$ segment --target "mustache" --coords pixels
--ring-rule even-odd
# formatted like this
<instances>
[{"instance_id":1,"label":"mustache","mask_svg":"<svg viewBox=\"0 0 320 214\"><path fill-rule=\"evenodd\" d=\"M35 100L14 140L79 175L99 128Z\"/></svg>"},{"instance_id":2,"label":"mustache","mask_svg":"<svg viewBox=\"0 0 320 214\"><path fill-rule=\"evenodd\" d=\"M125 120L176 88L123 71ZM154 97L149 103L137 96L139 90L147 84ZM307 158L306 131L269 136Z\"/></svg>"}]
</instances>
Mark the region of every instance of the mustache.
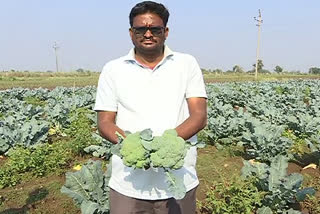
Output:
<instances>
[{"instance_id":1,"label":"mustache","mask_svg":"<svg viewBox=\"0 0 320 214\"><path fill-rule=\"evenodd\" d=\"M142 37L141 42L147 41L150 41L155 42L155 40L151 37L149 38L143 38Z\"/></svg>"}]
</instances>

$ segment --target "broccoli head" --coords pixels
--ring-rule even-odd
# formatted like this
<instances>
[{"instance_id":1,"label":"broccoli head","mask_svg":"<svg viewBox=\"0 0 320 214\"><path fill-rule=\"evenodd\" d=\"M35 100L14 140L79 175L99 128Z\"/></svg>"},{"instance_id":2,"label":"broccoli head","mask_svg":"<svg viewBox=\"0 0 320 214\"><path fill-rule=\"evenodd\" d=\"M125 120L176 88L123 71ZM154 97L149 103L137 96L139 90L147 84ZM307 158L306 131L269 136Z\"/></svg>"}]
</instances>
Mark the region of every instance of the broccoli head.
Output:
<instances>
[{"instance_id":1,"label":"broccoli head","mask_svg":"<svg viewBox=\"0 0 320 214\"><path fill-rule=\"evenodd\" d=\"M150 157L153 167L161 167L171 169L178 169L182 167L184 163L184 158L186 154L188 148L183 138L179 137L174 129L170 129L165 131L162 136L158 136L154 137L152 144L152 151Z\"/></svg>"},{"instance_id":2,"label":"broccoli head","mask_svg":"<svg viewBox=\"0 0 320 214\"><path fill-rule=\"evenodd\" d=\"M148 157L149 151L146 150L141 143L141 141L140 132L135 132L137 133L130 134L123 140L121 149L120 151L124 164L129 167L143 168L147 168L149 165L150 161Z\"/></svg>"},{"instance_id":3,"label":"broccoli head","mask_svg":"<svg viewBox=\"0 0 320 214\"><path fill-rule=\"evenodd\" d=\"M177 199L181 199L185 196L186 190L183 182L183 178L178 177L169 171L179 169L183 166L185 156L189 147L189 144L185 142L184 138L179 137L175 129L166 130L161 136L157 136L153 137L151 129L147 129L140 132L137 132L133 134L128 134L119 145L121 145L120 154L124 164L130 167L147 169L151 166L157 168L163 168L166 173L168 186L173 195Z\"/></svg>"}]
</instances>

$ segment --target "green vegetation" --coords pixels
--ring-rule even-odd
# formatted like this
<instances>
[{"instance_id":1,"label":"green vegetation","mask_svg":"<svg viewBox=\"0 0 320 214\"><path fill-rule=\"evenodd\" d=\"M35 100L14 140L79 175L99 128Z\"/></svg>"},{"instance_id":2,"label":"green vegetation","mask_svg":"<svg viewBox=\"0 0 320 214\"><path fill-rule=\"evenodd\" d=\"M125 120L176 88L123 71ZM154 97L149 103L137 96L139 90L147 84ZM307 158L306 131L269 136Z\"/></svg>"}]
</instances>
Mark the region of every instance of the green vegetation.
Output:
<instances>
[{"instance_id":1,"label":"green vegetation","mask_svg":"<svg viewBox=\"0 0 320 214\"><path fill-rule=\"evenodd\" d=\"M71 87L82 87L90 85L97 85L98 79L100 73L96 72L58 72L60 73L52 72L0 72L0 89L14 88L18 87L29 88L37 88L39 87L52 89L58 86Z\"/></svg>"},{"instance_id":2,"label":"green vegetation","mask_svg":"<svg viewBox=\"0 0 320 214\"><path fill-rule=\"evenodd\" d=\"M52 173L59 174L63 173L72 160L76 157L85 155L84 148L92 144L96 144L99 142L92 137L93 131L92 132L93 121L87 116L91 112L86 108L77 108L66 115L70 120L65 119L64 117L60 117L57 122L52 121L51 127L56 127L48 129L44 132L43 130L30 132L28 134L29 139L40 138L46 142L41 142L26 144L12 144L6 136L19 136L16 129L5 129L11 127L11 122L9 121L8 126L5 122L3 129L7 132L2 138L3 147L7 150L3 150L9 158L2 166L0 169L0 189L9 186L14 186L24 180L26 176L46 176ZM32 97L33 104L37 107L41 107L45 109L44 102L39 102L39 98L36 97ZM10 117L17 117L23 120L27 117L20 115L21 111L12 116L9 111ZM21 97L22 101L30 100L30 96ZM29 114L29 118L33 116L33 112L24 112ZM59 121L61 122L61 118L64 122L54 125ZM20 132L25 134L26 131L22 129ZM46 115L38 109L37 112ZM49 127L50 125L45 121L46 126Z\"/></svg>"},{"instance_id":3,"label":"green vegetation","mask_svg":"<svg viewBox=\"0 0 320 214\"><path fill-rule=\"evenodd\" d=\"M178 136L176 131L173 129L164 131L163 135L153 137L151 129L147 129L142 131L127 135L125 139L121 142L121 146L120 153L123 160L124 164L130 167L139 168L143 168L148 169L150 166L155 167L160 167L166 169L178 169L182 167L184 163L184 158L190 145L185 142L182 138Z\"/></svg>"},{"instance_id":4,"label":"green vegetation","mask_svg":"<svg viewBox=\"0 0 320 214\"><path fill-rule=\"evenodd\" d=\"M135 132L137 133L130 134L126 136L122 143L122 147L120 151L121 156L123 160L123 163L127 166L137 168L149 168L150 166L149 154L148 150L144 148L141 141L143 140L141 137L140 132Z\"/></svg>"},{"instance_id":5,"label":"green vegetation","mask_svg":"<svg viewBox=\"0 0 320 214\"><path fill-rule=\"evenodd\" d=\"M173 169L178 169L182 167L184 163L184 158L187 152L188 147L186 143L182 138L178 136L175 130L166 130L163 134L162 136L158 136L154 137L154 139L151 145L152 152L150 156L150 159L152 163L153 167L159 167Z\"/></svg>"},{"instance_id":6,"label":"green vegetation","mask_svg":"<svg viewBox=\"0 0 320 214\"><path fill-rule=\"evenodd\" d=\"M299 213L303 209L307 209L309 213L317 213L319 209L319 195L320 113L319 80L279 81L270 80L266 82L226 83L207 84L208 100L208 125L199 135L199 141L205 141L208 147L198 150L197 170L200 182L197 196L202 213L233 213L236 206L243 213L269 213L276 212ZM82 164L94 156L105 164L112 153L120 155L121 143L116 146L98 136L96 124L96 114L91 110L95 99L96 87L72 88L57 87L52 90L39 88L32 90L21 88L0 91L0 212L9 213L13 212L48 213L79 213L79 209L72 205L73 201L59 191L65 182L65 171L79 170ZM132 143L122 155L127 156L134 154L128 162L130 166L143 168L154 167L163 167L167 172L167 183L172 186L171 190L177 198L184 196L183 186L170 172L181 167L186 149L190 146L181 141L173 130L165 132L162 136L153 137L150 129L141 132L132 139ZM103 173L93 160L90 167L82 167L82 172L75 175L70 172L66 175L85 177L82 173L90 171L84 182L90 183L90 173L100 179ZM91 198L82 205L91 204L93 208L106 206L97 198ZM240 72L241 67L234 67L238 74L220 75L227 77L243 77L250 74ZM143 152L139 155L131 149L135 142L139 142ZM103 185L96 189L101 194L107 194L104 189L106 182L103 174ZM260 74L259 77L271 77L275 74ZM67 182L65 187L72 191L72 184ZM246 176L239 180L241 168ZM88 194L92 192L89 185L84 191ZM288 75L283 71L276 75L280 77ZM124 142L131 139L127 132ZM12 82L21 78L12 76ZM87 72L79 72L84 78ZM215 77L216 74L205 74L209 76Z\"/></svg>"},{"instance_id":7,"label":"green vegetation","mask_svg":"<svg viewBox=\"0 0 320 214\"><path fill-rule=\"evenodd\" d=\"M316 213L314 214L320 213L320 200L314 196L308 196L307 199L304 204L306 209L310 211L310 213Z\"/></svg>"},{"instance_id":8,"label":"green vegetation","mask_svg":"<svg viewBox=\"0 0 320 214\"><path fill-rule=\"evenodd\" d=\"M301 187L303 179L302 175L298 173L287 174L288 161L285 156L277 155L271 162L270 166L266 164L258 162L252 161L244 161L244 166L242 169L242 176L255 182L252 183L257 187L257 189L262 192L265 192L265 195L262 200L262 206L258 209L258 213L263 213L262 210L268 210L277 213L287 213L290 209L290 205L298 201L302 201L306 199L307 195L311 196L315 194L315 190L312 188L308 188L302 189Z\"/></svg>"},{"instance_id":9,"label":"green vegetation","mask_svg":"<svg viewBox=\"0 0 320 214\"><path fill-rule=\"evenodd\" d=\"M232 213L251 214L257 207L261 206L263 198L265 193L259 191L257 187L253 184L252 180L245 180L234 177L229 180L225 179L221 182L215 181L213 185L209 189L206 194L206 197L204 201L198 201L198 206L201 213L206 214L213 214L211 213L219 214Z\"/></svg>"},{"instance_id":10,"label":"green vegetation","mask_svg":"<svg viewBox=\"0 0 320 214\"><path fill-rule=\"evenodd\" d=\"M124 164L130 167L139 168L143 168L147 169L151 167L159 168L163 168L166 173L167 177L167 181L169 188L173 195L177 199L181 199L185 196L186 192L186 188L182 180L174 175L171 171L178 169L182 167L184 163L184 158L190 145L177 135L177 132L173 129L167 130L160 136L152 136L152 131L149 129L145 129L145 130L131 134L128 134L126 138L122 141L117 144L121 147L119 152L123 160Z\"/></svg>"},{"instance_id":11,"label":"green vegetation","mask_svg":"<svg viewBox=\"0 0 320 214\"><path fill-rule=\"evenodd\" d=\"M62 168L67 166L68 162L73 158L71 151L72 146L65 141L61 141L51 145L44 144L40 145L34 148L25 148L19 147L9 152L8 156L10 157L6 163L1 167L0 172L0 189L9 186L13 186L20 182L26 174L28 172L35 176L44 176L54 172L60 174Z\"/></svg>"},{"instance_id":12,"label":"green vegetation","mask_svg":"<svg viewBox=\"0 0 320 214\"><path fill-rule=\"evenodd\" d=\"M46 102L37 97L25 97L24 100L26 103L26 104L30 104L34 106L39 106L44 107L46 104Z\"/></svg>"},{"instance_id":13,"label":"green vegetation","mask_svg":"<svg viewBox=\"0 0 320 214\"><path fill-rule=\"evenodd\" d=\"M72 147L71 149L74 154L77 154L84 155L85 153L84 149L89 146L98 144L97 140L93 138L93 132L92 128L94 121L93 121L86 115L90 115L90 111L88 109L84 108L79 108L70 114L70 118L74 118L71 123L69 127L65 130L65 132L68 136L72 136L72 140L71 141Z\"/></svg>"},{"instance_id":14,"label":"green vegetation","mask_svg":"<svg viewBox=\"0 0 320 214\"><path fill-rule=\"evenodd\" d=\"M0 72L0 90L4 89L20 87L27 88L37 88L39 87L52 89L58 86L71 87L82 87L90 85L97 85L100 72L57 72L23 72L11 71L9 72ZM232 71L228 72L224 72L220 69L210 70L203 69L204 77L206 82L220 82L241 81L245 82L250 81L255 81L253 72L245 72L239 65L234 66ZM258 77L258 81L267 81L282 80L286 81L292 79L320 79L318 73L310 72L312 73L307 74L291 72L287 72L283 71L279 72L279 68L277 68L276 73L259 73Z\"/></svg>"},{"instance_id":15,"label":"green vegetation","mask_svg":"<svg viewBox=\"0 0 320 214\"><path fill-rule=\"evenodd\" d=\"M66 183L61 189L62 193L66 194L74 200L76 204L80 208L83 214L92 214L96 213L107 214L109 213L109 186L108 188L109 177L105 175L102 169L102 165L100 161L88 161L88 163L82 166L81 170L73 173L69 172L66 173Z\"/></svg>"}]
</instances>

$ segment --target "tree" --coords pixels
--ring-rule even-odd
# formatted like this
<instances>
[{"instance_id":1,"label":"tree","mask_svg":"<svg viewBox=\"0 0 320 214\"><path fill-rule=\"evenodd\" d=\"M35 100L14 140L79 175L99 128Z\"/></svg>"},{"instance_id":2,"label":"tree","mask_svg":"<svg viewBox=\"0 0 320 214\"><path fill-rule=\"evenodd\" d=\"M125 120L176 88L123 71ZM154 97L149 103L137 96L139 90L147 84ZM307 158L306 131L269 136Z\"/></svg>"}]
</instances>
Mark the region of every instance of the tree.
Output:
<instances>
[{"instance_id":1,"label":"tree","mask_svg":"<svg viewBox=\"0 0 320 214\"><path fill-rule=\"evenodd\" d=\"M234 71L232 72L239 73L243 73L244 72L243 68L238 65L235 65L232 70Z\"/></svg>"},{"instance_id":2,"label":"tree","mask_svg":"<svg viewBox=\"0 0 320 214\"><path fill-rule=\"evenodd\" d=\"M320 68L316 67L311 67L309 70L309 74L320 74Z\"/></svg>"},{"instance_id":3,"label":"tree","mask_svg":"<svg viewBox=\"0 0 320 214\"><path fill-rule=\"evenodd\" d=\"M258 60L258 64L257 68L258 72L262 72L261 71L264 66L264 65L261 59ZM255 70L256 64L253 64L254 69L252 70Z\"/></svg>"},{"instance_id":4,"label":"tree","mask_svg":"<svg viewBox=\"0 0 320 214\"><path fill-rule=\"evenodd\" d=\"M205 74L209 74L209 71L203 68L201 68L202 73Z\"/></svg>"},{"instance_id":5,"label":"tree","mask_svg":"<svg viewBox=\"0 0 320 214\"><path fill-rule=\"evenodd\" d=\"M277 65L274 70L276 73L282 73L283 72L283 68Z\"/></svg>"},{"instance_id":6,"label":"tree","mask_svg":"<svg viewBox=\"0 0 320 214\"><path fill-rule=\"evenodd\" d=\"M81 72L79 73L85 72L85 70L81 68L80 68L75 71L77 72Z\"/></svg>"},{"instance_id":7,"label":"tree","mask_svg":"<svg viewBox=\"0 0 320 214\"><path fill-rule=\"evenodd\" d=\"M213 72L216 73L223 73L223 70L218 68L219 69L214 69Z\"/></svg>"}]
</instances>

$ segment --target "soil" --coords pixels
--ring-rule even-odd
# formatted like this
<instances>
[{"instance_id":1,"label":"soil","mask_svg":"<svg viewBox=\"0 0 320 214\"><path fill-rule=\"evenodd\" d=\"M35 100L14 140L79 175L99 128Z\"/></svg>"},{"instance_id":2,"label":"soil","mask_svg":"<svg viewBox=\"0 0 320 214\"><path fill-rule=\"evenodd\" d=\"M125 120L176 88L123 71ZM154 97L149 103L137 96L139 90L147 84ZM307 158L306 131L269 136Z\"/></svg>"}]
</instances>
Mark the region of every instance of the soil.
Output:
<instances>
[{"instance_id":1,"label":"soil","mask_svg":"<svg viewBox=\"0 0 320 214\"><path fill-rule=\"evenodd\" d=\"M293 163L289 163L288 165L287 172L288 174L297 173L301 173L302 169L302 167L297 164Z\"/></svg>"},{"instance_id":2,"label":"soil","mask_svg":"<svg viewBox=\"0 0 320 214\"><path fill-rule=\"evenodd\" d=\"M233 176L239 176L241 169L243 166L242 157L228 157L228 155L223 152L218 151L215 147L211 146L207 146L205 149L198 150L197 171L198 176L200 183L197 190L197 200L201 201L206 198L206 193L214 181L224 179L229 179Z\"/></svg>"},{"instance_id":3,"label":"soil","mask_svg":"<svg viewBox=\"0 0 320 214\"><path fill-rule=\"evenodd\" d=\"M45 177L37 178L27 178L19 184L14 187L9 187L4 189L0 189L0 214L27 214L31 213L51 214L53 213L62 214L66 213L71 214L81 214L80 210L74 203L72 199L65 195L60 192L61 187L65 184L65 175L57 175L53 174ZM75 171L71 169L75 165L85 163L88 159L97 160L101 160L101 159L93 157L87 155L82 157L76 157L73 162L69 164L70 169L61 169L62 172L67 171Z\"/></svg>"},{"instance_id":4,"label":"soil","mask_svg":"<svg viewBox=\"0 0 320 214\"><path fill-rule=\"evenodd\" d=\"M13 188L7 188L3 190L0 190L0 194L2 197L4 206L0 206L0 213L3 214L26 213L41 213L45 214L54 213L60 213L81 214L80 210L75 206L71 198L65 196L60 193L60 188L65 182L64 176L60 176L52 175L52 176L41 178L37 178L29 181L25 183L20 184Z\"/></svg>"},{"instance_id":5,"label":"soil","mask_svg":"<svg viewBox=\"0 0 320 214\"><path fill-rule=\"evenodd\" d=\"M2 155L0 155L0 166L2 166L6 161L7 157L6 157Z\"/></svg>"}]
</instances>

